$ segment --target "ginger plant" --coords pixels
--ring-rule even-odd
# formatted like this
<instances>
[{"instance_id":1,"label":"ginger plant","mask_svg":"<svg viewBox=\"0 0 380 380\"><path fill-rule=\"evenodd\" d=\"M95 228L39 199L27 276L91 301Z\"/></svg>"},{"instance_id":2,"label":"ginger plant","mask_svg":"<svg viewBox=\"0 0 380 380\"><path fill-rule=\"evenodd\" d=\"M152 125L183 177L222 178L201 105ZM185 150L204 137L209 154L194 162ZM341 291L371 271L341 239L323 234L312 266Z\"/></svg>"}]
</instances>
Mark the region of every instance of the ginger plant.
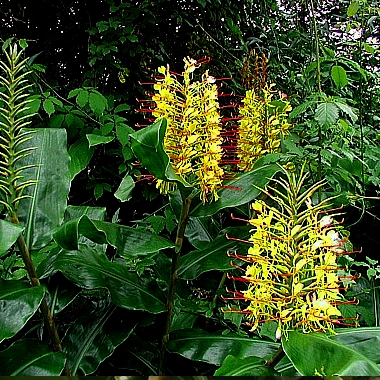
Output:
<instances>
[{"instance_id":1,"label":"ginger plant","mask_svg":"<svg viewBox=\"0 0 380 380\"><path fill-rule=\"evenodd\" d=\"M19 201L26 197L23 193L27 187L35 185L35 180L26 179L23 175L25 170L36 165L23 165L22 161L34 148L29 147L25 148L23 144L30 139L34 130L24 129L29 126L33 115L29 111L28 90L29 86L27 78L30 72L27 71L27 59L22 59L23 50L18 51L17 44L12 44L9 49L9 53L4 51L6 62L0 60L0 71L1 69L0 81L4 89L0 94L2 103L0 109L0 204L4 206L9 219L12 223L19 224L18 215ZM21 255L32 286L41 286L33 261L22 233L17 240L17 245ZM48 303L44 297L40 305L40 309L43 315L46 327L55 351L62 351L62 347ZM66 366L64 373L69 376L70 372Z\"/></svg>"},{"instance_id":2,"label":"ginger plant","mask_svg":"<svg viewBox=\"0 0 380 380\"><path fill-rule=\"evenodd\" d=\"M231 277L248 284L248 289L240 291L234 291L231 299L245 301L248 305L241 310L233 310L245 314L252 332L258 329L264 322L275 321L278 325L276 334L277 338L286 337L289 330L300 330L305 333L316 331L333 333L334 324L356 325L356 319L353 323L347 318L343 318L337 306L344 303L352 303L356 300L347 301L344 296L345 284L356 277L345 274L345 268L340 268L338 262L341 255L348 254L345 249L345 239L342 234L343 225L335 219L342 213L338 210L329 210L330 198L314 205L312 200L315 192L325 184L323 180L305 189L303 187L306 175L302 171L299 176L283 169L284 177L280 179L272 179L279 187L268 187L265 193L271 203L258 200L252 204L255 216L248 221L253 227L249 241L251 245L246 256L234 254L231 256L248 262L242 277Z\"/></svg>"}]
</instances>

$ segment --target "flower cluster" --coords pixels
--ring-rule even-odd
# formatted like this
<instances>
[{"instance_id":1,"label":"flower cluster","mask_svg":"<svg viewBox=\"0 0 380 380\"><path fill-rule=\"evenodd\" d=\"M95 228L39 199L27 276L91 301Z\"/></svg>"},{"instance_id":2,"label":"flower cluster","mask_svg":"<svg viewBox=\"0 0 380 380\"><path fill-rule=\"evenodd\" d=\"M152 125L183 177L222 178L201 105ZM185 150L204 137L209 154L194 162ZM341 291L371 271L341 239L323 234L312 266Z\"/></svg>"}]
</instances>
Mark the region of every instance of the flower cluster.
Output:
<instances>
[{"instance_id":1,"label":"flower cluster","mask_svg":"<svg viewBox=\"0 0 380 380\"><path fill-rule=\"evenodd\" d=\"M286 136L291 126L287 120L287 116L291 109L291 104L287 101L283 95L277 100L273 99L276 93L273 89L274 84L269 85L265 85L258 94L254 89L246 90L246 95L243 100L243 104L239 111L241 117L238 124L237 155L240 161L237 167L244 172L252 170L255 161L264 154L274 152L280 151L281 138Z\"/></svg>"},{"instance_id":2,"label":"flower cluster","mask_svg":"<svg viewBox=\"0 0 380 380\"><path fill-rule=\"evenodd\" d=\"M186 181L194 186L199 186L201 190L201 198L205 203L210 195L214 200L218 200L217 189L221 186L224 172L219 164L222 157L222 144L218 97L217 87L214 78L209 75L206 70L200 81L192 81L192 73L201 65L196 60L186 58L182 82L166 67L160 67L158 71L162 76L157 78L154 87L156 92L151 99L156 103L152 113L157 119L163 118L167 119L167 128L164 142L164 146L175 172ZM158 180L157 186L163 194L172 189L174 185Z\"/></svg>"},{"instance_id":3,"label":"flower cluster","mask_svg":"<svg viewBox=\"0 0 380 380\"><path fill-rule=\"evenodd\" d=\"M251 245L246 256L232 255L249 263L242 278L232 278L248 283L248 289L240 292L235 292L232 299L247 301L248 305L242 312L247 315L252 330L257 329L263 321L278 321L277 337L284 336L289 329L300 329L304 332L317 331L332 331L335 323L347 324L336 305L355 301L346 301L342 293L344 289L337 262L338 256L349 253L344 250L344 240L341 236L341 225L333 219L340 213L331 214L327 209L328 199L314 206L311 202L312 195L324 183L322 182L301 193L304 176L298 177L285 171L287 179L276 180L280 189L270 188L276 195L267 194L278 207L272 207L263 201L255 201L252 206L256 216L248 221L254 227L249 241ZM354 279L354 276L342 276L346 278Z\"/></svg>"}]
</instances>

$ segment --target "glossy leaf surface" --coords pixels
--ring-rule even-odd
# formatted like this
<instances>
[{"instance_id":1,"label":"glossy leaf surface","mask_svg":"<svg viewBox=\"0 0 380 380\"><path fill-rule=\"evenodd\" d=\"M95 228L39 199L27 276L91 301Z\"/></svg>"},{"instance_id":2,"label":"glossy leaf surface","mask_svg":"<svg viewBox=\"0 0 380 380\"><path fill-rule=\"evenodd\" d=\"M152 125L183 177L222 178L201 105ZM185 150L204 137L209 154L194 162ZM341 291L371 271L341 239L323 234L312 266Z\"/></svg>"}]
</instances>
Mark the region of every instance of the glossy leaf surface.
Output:
<instances>
[{"instance_id":1,"label":"glossy leaf surface","mask_svg":"<svg viewBox=\"0 0 380 380\"><path fill-rule=\"evenodd\" d=\"M15 281L13 280L5 281L0 279L0 342L15 335L19 331L22 329L27 322L36 312L44 296L45 291L43 287L32 287L26 282L22 280Z\"/></svg>"},{"instance_id":2,"label":"glossy leaf surface","mask_svg":"<svg viewBox=\"0 0 380 380\"><path fill-rule=\"evenodd\" d=\"M117 347L126 340L141 317L139 313L134 313L119 309L114 306L101 307L99 310L87 316L84 316L75 321L75 324L70 328L62 342L67 358L69 367L74 375L87 375L93 373L103 361L111 355Z\"/></svg>"},{"instance_id":3,"label":"glossy leaf surface","mask_svg":"<svg viewBox=\"0 0 380 380\"><path fill-rule=\"evenodd\" d=\"M261 189L265 187L274 174L276 174L280 169L279 165L271 164L272 165L263 166L243 174L237 178L225 183L226 188L221 189L218 193L220 197L217 202L211 202L204 205L200 202L194 206L190 213L191 216L206 216L211 215L222 209L229 207L235 207L250 202L254 199L261 193Z\"/></svg>"},{"instance_id":4,"label":"glossy leaf surface","mask_svg":"<svg viewBox=\"0 0 380 380\"><path fill-rule=\"evenodd\" d=\"M79 236L82 235L96 243L101 244L108 243L117 249L120 256L128 256L145 255L149 253L158 251L162 249L173 247L173 243L168 240L150 232L144 229L140 229L124 226L118 224L90 219L85 215L68 222L54 231L53 236L57 243L63 248L68 250L77 249Z\"/></svg>"},{"instance_id":5,"label":"glossy leaf surface","mask_svg":"<svg viewBox=\"0 0 380 380\"><path fill-rule=\"evenodd\" d=\"M71 180L79 173L86 168L92 157L94 152L94 148L90 147L87 139L83 137L77 141L72 145L70 147L68 152L71 159L69 164L70 176Z\"/></svg>"},{"instance_id":6,"label":"glossy leaf surface","mask_svg":"<svg viewBox=\"0 0 380 380\"><path fill-rule=\"evenodd\" d=\"M1 375L6 376L60 376L65 364L65 354L61 352L52 352L47 344L38 340L30 339L24 339L16 342L5 350L0 352Z\"/></svg>"},{"instance_id":7,"label":"glossy leaf surface","mask_svg":"<svg viewBox=\"0 0 380 380\"><path fill-rule=\"evenodd\" d=\"M62 251L53 255L47 259L38 267L39 275L45 277L52 275L55 271L60 271L72 282L81 287L89 289L104 288L108 289L115 304L124 308L136 310L144 310L153 313L160 313L166 311L165 300L164 295L153 279L142 279L135 272L130 272L126 266L117 262L110 262L104 254L100 254L86 245L81 245L80 250L66 251Z\"/></svg>"},{"instance_id":8,"label":"glossy leaf surface","mask_svg":"<svg viewBox=\"0 0 380 380\"><path fill-rule=\"evenodd\" d=\"M375 363L364 356L360 353L355 351L351 348L336 341L328 338L323 333L303 334L292 330L289 334L289 339L282 342L285 353L298 371L304 376L314 376L320 374L331 376L335 375L360 376L380 376L380 369Z\"/></svg>"},{"instance_id":9,"label":"glossy leaf surface","mask_svg":"<svg viewBox=\"0 0 380 380\"><path fill-rule=\"evenodd\" d=\"M66 206L70 186L69 157L66 147L66 131L63 129L36 129L32 135L32 138L22 145L22 148L35 147L28 156L20 161L20 166L29 165L35 165L37 166L23 170L24 180L37 180L36 184L27 188L24 194L32 196L21 201L19 207L19 217L21 224L25 226L24 236L29 249L37 249L43 247L51 241L53 229L62 223Z\"/></svg>"},{"instance_id":10,"label":"glossy leaf surface","mask_svg":"<svg viewBox=\"0 0 380 380\"><path fill-rule=\"evenodd\" d=\"M244 255L247 251L249 247L249 244L226 239L226 233L229 237L247 240L249 237L249 231L252 226L244 226L242 227L231 227L225 230L221 231L221 234L205 247L200 250L190 252L182 257L180 258L178 272L179 277L183 279L189 280L197 278L202 273L212 270L220 270L224 271L231 270L231 258L227 254L228 250L233 252L237 250Z\"/></svg>"},{"instance_id":11,"label":"glossy leaf surface","mask_svg":"<svg viewBox=\"0 0 380 380\"><path fill-rule=\"evenodd\" d=\"M253 356L247 357L240 359L235 357L229 354L223 362L221 367L215 372L214 376L279 376L280 374L271 367L266 367L265 364L266 361L261 358Z\"/></svg>"},{"instance_id":12,"label":"glossy leaf surface","mask_svg":"<svg viewBox=\"0 0 380 380\"><path fill-rule=\"evenodd\" d=\"M169 351L177 353L191 360L202 361L216 365L221 365L223 361L228 355L232 355L238 358L242 359L249 356L256 356L261 358L267 355L273 355L279 346L277 343L268 342L254 338L247 338L234 334L224 335L220 333L208 333L200 329L186 329L174 331L170 334L170 340L167 347Z\"/></svg>"}]
</instances>

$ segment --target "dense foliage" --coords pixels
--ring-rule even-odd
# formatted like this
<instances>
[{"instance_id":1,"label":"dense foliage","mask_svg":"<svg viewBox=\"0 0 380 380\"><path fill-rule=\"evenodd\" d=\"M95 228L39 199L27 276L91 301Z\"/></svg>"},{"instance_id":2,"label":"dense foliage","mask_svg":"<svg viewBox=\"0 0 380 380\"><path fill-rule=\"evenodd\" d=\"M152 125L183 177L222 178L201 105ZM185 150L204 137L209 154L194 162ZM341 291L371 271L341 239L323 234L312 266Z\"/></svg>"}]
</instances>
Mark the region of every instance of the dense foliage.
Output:
<instances>
[{"instance_id":1,"label":"dense foliage","mask_svg":"<svg viewBox=\"0 0 380 380\"><path fill-rule=\"evenodd\" d=\"M380 309L378 248L380 164L379 2L363 0L244 1L198 0L78 1L10 0L0 3L2 49L0 65L0 375L214 375L379 375Z\"/></svg>"}]
</instances>

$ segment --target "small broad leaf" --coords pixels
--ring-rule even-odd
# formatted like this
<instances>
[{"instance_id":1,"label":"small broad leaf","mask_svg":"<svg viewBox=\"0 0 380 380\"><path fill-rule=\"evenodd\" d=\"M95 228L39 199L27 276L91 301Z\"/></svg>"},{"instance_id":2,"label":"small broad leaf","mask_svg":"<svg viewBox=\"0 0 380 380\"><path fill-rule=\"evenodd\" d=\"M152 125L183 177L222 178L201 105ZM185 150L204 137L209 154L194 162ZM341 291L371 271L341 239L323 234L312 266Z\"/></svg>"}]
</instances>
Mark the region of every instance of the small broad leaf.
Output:
<instances>
[{"instance_id":1,"label":"small broad leaf","mask_svg":"<svg viewBox=\"0 0 380 380\"><path fill-rule=\"evenodd\" d=\"M336 105L330 102L323 102L318 105L316 109L315 116L316 119L319 125L323 127L330 126L332 126L338 119L339 115L339 111Z\"/></svg>"},{"instance_id":2,"label":"small broad leaf","mask_svg":"<svg viewBox=\"0 0 380 380\"><path fill-rule=\"evenodd\" d=\"M359 1L357 0L352 0L350 4L347 11L347 16L350 17L354 16L358 11L359 9Z\"/></svg>"},{"instance_id":3,"label":"small broad leaf","mask_svg":"<svg viewBox=\"0 0 380 380\"><path fill-rule=\"evenodd\" d=\"M70 178L72 181L74 177L87 167L92 157L94 152L94 148L90 147L87 139L83 137L77 141L72 145L70 147L68 152L71 159L69 165L70 174Z\"/></svg>"},{"instance_id":4,"label":"small broad leaf","mask_svg":"<svg viewBox=\"0 0 380 380\"><path fill-rule=\"evenodd\" d=\"M26 282L22 280L11 280L5 281L0 279L0 342L13 336L22 329L27 322L36 312L44 296L45 292L44 287L32 287Z\"/></svg>"},{"instance_id":5,"label":"small broad leaf","mask_svg":"<svg viewBox=\"0 0 380 380\"><path fill-rule=\"evenodd\" d=\"M104 111L107 105L107 101L105 97L98 92L92 91L91 91L89 95L89 106L96 116L100 116Z\"/></svg>"},{"instance_id":6,"label":"small broad leaf","mask_svg":"<svg viewBox=\"0 0 380 380\"><path fill-rule=\"evenodd\" d=\"M291 330L288 335L288 340L284 339L282 341L283 348L286 354L293 364L296 369L304 376L326 375L329 376L339 375L356 376L380 376L380 368L371 360L367 358L360 353L355 351L351 348L327 337L322 333L315 333L305 334Z\"/></svg>"},{"instance_id":7,"label":"small broad leaf","mask_svg":"<svg viewBox=\"0 0 380 380\"><path fill-rule=\"evenodd\" d=\"M76 100L77 103L79 107L83 108L88 102L89 98L89 94L87 90L82 89L78 94Z\"/></svg>"},{"instance_id":8,"label":"small broad leaf","mask_svg":"<svg viewBox=\"0 0 380 380\"><path fill-rule=\"evenodd\" d=\"M332 67L331 72L331 76L335 84L338 88L341 88L347 85L348 83L347 75L345 69L342 67L338 65L336 65Z\"/></svg>"},{"instance_id":9,"label":"small broad leaf","mask_svg":"<svg viewBox=\"0 0 380 380\"><path fill-rule=\"evenodd\" d=\"M64 368L66 359L64 352L52 352L47 343L34 339L24 339L17 341L5 350L0 352L1 374L3 376L60 376Z\"/></svg>"},{"instance_id":10,"label":"small broad leaf","mask_svg":"<svg viewBox=\"0 0 380 380\"><path fill-rule=\"evenodd\" d=\"M127 144L129 141L129 136L131 132L131 128L128 126L124 124L118 124L116 127L116 135L118 140L123 146Z\"/></svg>"},{"instance_id":11,"label":"small broad leaf","mask_svg":"<svg viewBox=\"0 0 380 380\"><path fill-rule=\"evenodd\" d=\"M131 193L135 186L135 184L131 176L130 175L126 175L123 179L119 186L114 195L118 199L122 202L123 202L127 201L131 199Z\"/></svg>"},{"instance_id":12,"label":"small broad leaf","mask_svg":"<svg viewBox=\"0 0 380 380\"><path fill-rule=\"evenodd\" d=\"M46 113L50 116L55 112L55 107L53 103L50 99L45 99L43 102L43 107Z\"/></svg>"},{"instance_id":13,"label":"small broad leaf","mask_svg":"<svg viewBox=\"0 0 380 380\"><path fill-rule=\"evenodd\" d=\"M105 136L93 134L87 134L86 137L89 143L90 148L91 147L101 144L105 144L110 142L114 140L114 137L112 136Z\"/></svg>"},{"instance_id":14,"label":"small broad leaf","mask_svg":"<svg viewBox=\"0 0 380 380\"><path fill-rule=\"evenodd\" d=\"M24 229L22 226L12 223L8 222L4 220L0 220L0 257L2 257L15 243L19 236L20 236Z\"/></svg>"},{"instance_id":15,"label":"small broad leaf","mask_svg":"<svg viewBox=\"0 0 380 380\"><path fill-rule=\"evenodd\" d=\"M223 362L221 366L214 374L214 376L280 376L280 373L274 370L273 368L265 366L266 361L261 358L254 356L247 357L240 359L232 355L228 355Z\"/></svg>"}]
</instances>

